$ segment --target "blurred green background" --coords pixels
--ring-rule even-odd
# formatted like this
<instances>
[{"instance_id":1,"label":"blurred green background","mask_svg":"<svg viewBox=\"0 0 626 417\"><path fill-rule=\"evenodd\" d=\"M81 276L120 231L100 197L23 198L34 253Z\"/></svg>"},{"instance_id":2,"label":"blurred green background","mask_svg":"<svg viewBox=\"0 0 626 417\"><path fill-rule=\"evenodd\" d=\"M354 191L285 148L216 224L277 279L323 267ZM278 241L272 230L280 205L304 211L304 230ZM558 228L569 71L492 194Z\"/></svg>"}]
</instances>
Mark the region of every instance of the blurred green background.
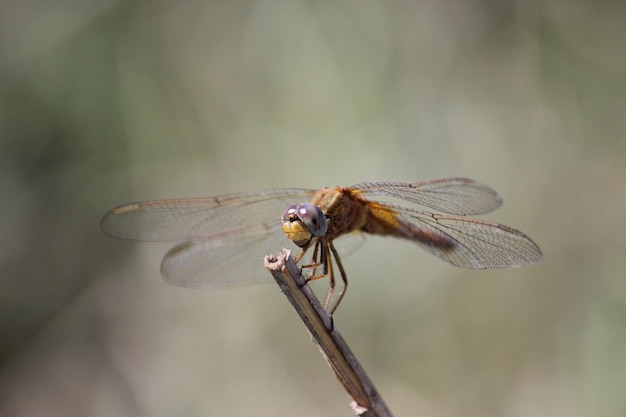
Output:
<instances>
[{"instance_id":1,"label":"blurred green background","mask_svg":"<svg viewBox=\"0 0 626 417\"><path fill-rule=\"evenodd\" d=\"M4 416L309 416L350 415L348 399L275 284L214 291L180 289L168 285L159 278L159 261L169 246L114 241L99 232L99 219L111 206L132 200L201 196L265 188L349 185L366 180L418 180L463 175L489 184L504 194L505 206L487 218L521 228L544 249L544 263L523 270L471 271L454 268L406 242L374 237L345 261L352 285L334 321L397 416L626 416L626 70L626 4L622 1L538 1L314 2L302 1L184 2L3 0L0 4L0 414Z\"/></svg>"}]
</instances>

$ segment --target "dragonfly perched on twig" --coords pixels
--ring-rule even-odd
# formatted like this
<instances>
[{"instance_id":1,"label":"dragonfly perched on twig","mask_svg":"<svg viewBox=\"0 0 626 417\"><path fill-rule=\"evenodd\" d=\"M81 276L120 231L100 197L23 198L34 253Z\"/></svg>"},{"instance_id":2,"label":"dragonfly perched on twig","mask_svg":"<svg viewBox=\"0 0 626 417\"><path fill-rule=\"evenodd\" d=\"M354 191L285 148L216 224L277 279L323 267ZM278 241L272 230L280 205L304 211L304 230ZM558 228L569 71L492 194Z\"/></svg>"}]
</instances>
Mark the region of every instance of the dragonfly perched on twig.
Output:
<instances>
[{"instance_id":1,"label":"dragonfly perched on twig","mask_svg":"<svg viewBox=\"0 0 626 417\"><path fill-rule=\"evenodd\" d=\"M301 189L278 189L232 194L216 197L148 201L121 205L110 210L102 219L101 226L104 233L117 238L144 241L179 241L163 258L160 271L167 282L183 287L213 287L272 280L262 265L263 254L287 245L290 239L300 250L296 259L308 272L309 280L329 276L330 288L324 307L329 310L335 287L335 265L344 284L329 312L334 312L344 296L348 281L340 256L353 250L361 243L364 234L391 236L412 241L436 256L456 266L475 269L494 268L515 268L537 264L543 258L540 248L521 231L498 223L465 217L490 212L503 204L500 195L489 186L467 178L448 178L418 182L367 182L348 187L323 188L319 190ZM427 208L409 207L371 199L373 197L390 197Z\"/></svg>"}]
</instances>

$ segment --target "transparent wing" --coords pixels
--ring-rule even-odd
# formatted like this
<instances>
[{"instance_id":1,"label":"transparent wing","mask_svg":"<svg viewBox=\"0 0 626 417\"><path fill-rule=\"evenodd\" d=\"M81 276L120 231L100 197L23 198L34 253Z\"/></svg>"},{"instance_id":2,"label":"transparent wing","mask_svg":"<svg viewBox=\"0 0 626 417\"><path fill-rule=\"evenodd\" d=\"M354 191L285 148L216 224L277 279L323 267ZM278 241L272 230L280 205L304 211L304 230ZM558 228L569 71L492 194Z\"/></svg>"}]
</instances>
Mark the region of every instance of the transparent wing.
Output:
<instances>
[{"instance_id":1,"label":"transparent wing","mask_svg":"<svg viewBox=\"0 0 626 417\"><path fill-rule=\"evenodd\" d=\"M365 234L361 231L357 230L350 233L341 236L333 241L335 247L339 254L343 257L347 256L351 254L363 245L365 241Z\"/></svg>"},{"instance_id":2,"label":"transparent wing","mask_svg":"<svg viewBox=\"0 0 626 417\"><path fill-rule=\"evenodd\" d=\"M146 241L178 241L204 237L234 229L266 224L280 218L283 211L288 205L309 201L315 191L300 189L275 189L272 190L233 194L217 197L148 201L126 204L113 208L102 218L101 227L104 233L117 238Z\"/></svg>"},{"instance_id":3,"label":"transparent wing","mask_svg":"<svg viewBox=\"0 0 626 417\"><path fill-rule=\"evenodd\" d=\"M148 241L183 241L170 249L164 257L161 266L161 271L165 280L177 286L192 287L213 287L271 281L271 276L262 265L264 256L278 251L284 247L291 249L295 256L301 251L284 234L280 220L281 213L290 204L308 202L316 191L301 189L276 189L249 193L234 194L218 197L147 201L121 205L109 211L104 217L101 223L102 230L107 234L118 238ZM363 233L356 232L338 239L338 249L343 255L352 252L363 242Z\"/></svg>"},{"instance_id":4,"label":"transparent wing","mask_svg":"<svg viewBox=\"0 0 626 417\"><path fill-rule=\"evenodd\" d=\"M253 226L180 243L170 249L164 257L161 264L161 272L165 280L173 285L197 288L206 288L265 282L271 281L272 277L263 265L264 256L277 252L284 247L291 249L293 254L298 255L299 249L283 234L279 220L271 223Z\"/></svg>"},{"instance_id":5,"label":"transparent wing","mask_svg":"<svg viewBox=\"0 0 626 417\"><path fill-rule=\"evenodd\" d=\"M543 257L541 250L530 238L520 231L508 226L492 222L450 215L431 213L394 206L399 224L399 228L404 231L406 238L415 242L436 256L456 266L474 269L497 268L515 268L537 264Z\"/></svg>"},{"instance_id":6,"label":"transparent wing","mask_svg":"<svg viewBox=\"0 0 626 417\"><path fill-rule=\"evenodd\" d=\"M177 286L197 288L207 288L267 282L271 281L272 277L263 265L264 256L277 252L284 247L289 248L295 256L301 251L284 235L280 221L238 229L206 237L183 242L171 248L164 257L161 266L161 274L167 282ZM363 243L363 232L354 232L337 239L338 250L343 254L350 253ZM308 264L313 251L309 250L302 264Z\"/></svg>"},{"instance_id":7,"label":"transparent wing","mask_svg":"<svg viewBox=\"0 0 626 417\"><path fill-rule=\"evenodd\" d=\"M352 187L362 191L364 195L384 195L415 203L444 213L463 216L467 215L488 213L502 205L502 198L495 190L488 186L470 179L462 178L449 178L418 182L370 182L358 184Z\"/></svg>"}]
</instances>

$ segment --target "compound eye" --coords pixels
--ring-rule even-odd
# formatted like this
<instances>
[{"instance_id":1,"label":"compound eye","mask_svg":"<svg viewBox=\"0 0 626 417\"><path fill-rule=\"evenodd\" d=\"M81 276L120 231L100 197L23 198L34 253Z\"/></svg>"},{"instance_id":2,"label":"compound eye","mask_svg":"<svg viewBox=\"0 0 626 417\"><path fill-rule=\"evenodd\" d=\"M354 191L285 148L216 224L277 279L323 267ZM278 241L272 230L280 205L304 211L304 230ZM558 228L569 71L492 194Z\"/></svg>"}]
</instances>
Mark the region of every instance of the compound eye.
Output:
<instances>
[{"instance_id":1,"label":"compound eye","mask_svg":"<svg viewBox=\"0 0 626 417\"><path fill-rule=\"evenodd\" d=\"M298 218L297 211L299 205L295 204L288 206L284 211L281 219L283 223L290 221L293 221Z\"/></svg>"},{"instance_id":2,"label":"compound eye","mask_svg":"<svg viewBox=\"0 0 626 417\"><path fill-rule=\"evenodd\" d=\"M317 205L310 203L304 203L295 207L297 217L302 221L314 237L322 237L326 232L328 227L327 220L323 212Z\"/></svg>"}]
</instances>

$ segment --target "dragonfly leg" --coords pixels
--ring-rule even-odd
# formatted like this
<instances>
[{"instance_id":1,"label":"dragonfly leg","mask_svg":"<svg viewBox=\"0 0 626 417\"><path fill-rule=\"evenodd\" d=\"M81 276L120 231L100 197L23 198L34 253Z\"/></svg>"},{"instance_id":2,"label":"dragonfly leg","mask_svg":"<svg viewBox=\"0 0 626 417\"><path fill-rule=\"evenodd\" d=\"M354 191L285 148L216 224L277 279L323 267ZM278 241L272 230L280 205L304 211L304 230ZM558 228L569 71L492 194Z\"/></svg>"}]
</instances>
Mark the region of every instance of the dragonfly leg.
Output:
<instances>
[{"instance_id":1,"label":"dragonfly leg","mask_svg":"<svg viewBox=\"0 0 626 417\"><path fill-rule=\"evenodd\" d=\"M315 245L310 264L304 265L300 268L312 269L311 274L306 279L307 282L323 278L329 276L329 288L324 305L324 309L332 316L340 303L345 293L347 286L347 277L339 256L332 242L322 242L318 240ZM337 263L342 280L343 286L340 291L336 302L331 306L335 293L336 283L332 258L334 257ZM296 258L296 262L301 260L307 248L304 248ZM322 271L318 275L317 268L322 266Z\"/></svg>"},{"instance_id":2,"label":"dragonfly leg","mask_svg":"<svg viewBox=\"0 0 626 417\"><path fill-rule=\"evenodd\" d=\"M310 276L305 277L307 283L309 281L310 277L314 275L316 267L320 265L316 261L318 250L318 246L317 241L315 245L311 264L301 266L301 273L305 269L313 269L308 275ZM310 244L301 249L301 250L294 260L297 265L302 259L307 251L311 246Z\"/></svg>"},{"instance_id":3,"label":"dragonfly leg","mask_svg":"<svg viewBox=\"0 0 626 417\"><path fill-rule=\"evenodd\" d=\"M346 292L348 286L348 282L346 273L341 262L339 255L334 246L330 241L329 247L336 262L343 282L343 286L337 298L337 301L329 312L329 315L332 316L341 302ZM334 279L332 269L332 262L331 265L331 279L334 286ZM329 291L329 297L332 295ZM327 299L327 303L330 301ZM327 312L329 310L326 308Z\"/></svg>"},{"instance_id":4,"label":"dragonfly leg","mask_svg":"<svg viewBox=\"0 0 626 417\"><path fill-rule=\"evenodd\" d=\"M325 264L326 260L326 252L323 247L322 243L318 240L315 245L313 255L311 259L311 263L302 266L301 269L304 270L305 268L311 270L307 277L305 277L307 282L319 279L325 277L327 274L327 268ZM304 254L305 248L298 256L296 259L296 263L301 260L301 259ZM319 274L317 272L317 267L324 266L323 272Z\"/></svg>"},{"instance_id":5,"label":"dragonfly leg","mask_svg":"<svg viewBox=\"0 0 626 417\"><path fill-rule=\"evenodd\" d=\"M324 245L322 249L323 257L324 273L329 276L329 289L324 305L324 310L328 312L330 304L332 300L335 288L334 269L333 271L332 259L329 253L328 245Z\"/></svg>"}]
</instances>

